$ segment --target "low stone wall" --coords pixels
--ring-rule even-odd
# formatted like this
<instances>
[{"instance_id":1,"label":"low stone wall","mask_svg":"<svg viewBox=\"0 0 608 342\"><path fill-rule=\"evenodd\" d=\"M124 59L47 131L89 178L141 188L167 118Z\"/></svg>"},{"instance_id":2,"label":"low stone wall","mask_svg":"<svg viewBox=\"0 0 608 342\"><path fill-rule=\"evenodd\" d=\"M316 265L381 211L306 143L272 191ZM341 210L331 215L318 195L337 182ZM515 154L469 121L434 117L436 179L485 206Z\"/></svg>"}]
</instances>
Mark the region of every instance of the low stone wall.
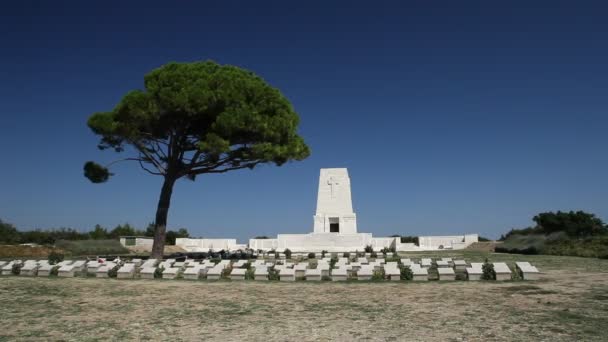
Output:
<instances>
[{"instance_id":1,"label":"low stone wall","mask_svg":"<svg viewBox=\"0 0 608 342\"><path fill-rule=\"evenodd\" d=\"M204 239L182 238L176 238L176 245L182 248L188 252L206 252L210 250L210 249L215 251L224 250L236 250L242 248L242 245L237 244L236 239Z\"/></svg>"}]
</instances>

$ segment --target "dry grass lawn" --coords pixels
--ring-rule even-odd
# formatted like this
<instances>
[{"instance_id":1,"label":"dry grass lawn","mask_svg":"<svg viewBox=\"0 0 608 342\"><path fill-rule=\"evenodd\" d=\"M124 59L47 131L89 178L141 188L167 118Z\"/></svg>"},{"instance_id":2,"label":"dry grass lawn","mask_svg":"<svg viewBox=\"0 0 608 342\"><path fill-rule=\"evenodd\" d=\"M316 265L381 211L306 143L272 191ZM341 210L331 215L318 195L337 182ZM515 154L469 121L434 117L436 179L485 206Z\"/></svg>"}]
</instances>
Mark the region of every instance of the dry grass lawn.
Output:
<instances>
[{"instance_id":1,"label":"dry grass lawn","mask_svg":"<svg viewBox=\"0 0 608 342\"><path fill-rule=\"evenodd\" d=\"M405 341L608 341L608 260L545 256L489 255L496 261L529 260L545 272L540 281L486 282L432 282L424 283L402 282L297 283L164 280L127 280L84 278L63 279L49 278L0 277L0 340L62 340L85 341L127 340L226 341L283 341L287 340L320 341L382 340ZM466 256L468 261L486 258L484 254L451 252L432 256ZM425 253L408 256L432 255Z\"/></svg>"}]
</instances>

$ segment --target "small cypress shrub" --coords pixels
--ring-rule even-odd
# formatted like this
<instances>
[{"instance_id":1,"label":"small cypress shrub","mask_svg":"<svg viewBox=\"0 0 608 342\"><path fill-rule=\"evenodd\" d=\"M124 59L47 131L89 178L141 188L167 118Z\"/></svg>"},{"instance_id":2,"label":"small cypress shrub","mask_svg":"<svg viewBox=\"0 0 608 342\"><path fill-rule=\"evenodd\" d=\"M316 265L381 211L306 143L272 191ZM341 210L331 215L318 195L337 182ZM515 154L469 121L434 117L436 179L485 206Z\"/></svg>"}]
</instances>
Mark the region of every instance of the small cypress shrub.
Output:
<instances>
[{"instance_id":1,"label":"small cypress shrub","mask_svg":"<svg viewBox=\"0 0 608 342\"><path fill-rule=\"evenodd\" d=\"M413 272L412 272L410 267L408 266L400 265L400 279L403 280L412 280L413 278Z\"/></svg>"},{"instance_id":2,"label":"small cypress shrub","mask_svg":"<svg viewBox=\"0 0 608 342\"><path fill-rule=\"evenodd\" d=\"M117 272L120 267L120 265L116 265L116 266L109 270L108 273L108 277L113 278L117 278Z\"/></svg>"},{"instance_id":3,"label":"small cypress shrub","mask_svg":"<svg viewBox=\"0 0 608 342\"><path fill-rule=\"evenodd\" d=\"M56 266L52 268L51 269L49 273L50 276L58 276L58 272L59 268L60 267Z\"/></svg>"},{"instance_id":4,"label":"small cypress shrub","mask_svg":"<svg viewBox=\"0 0 608 342\"><path fill-rule=\"evenodd\" d=\"M220 279L229 279L229 276L232 270L232 267L227 267L222 271Z\"/></svg>"},{"instance_id":5,"label":"small cypress shrub","mask_svg":"<svg viewBox=\"0 0 608 342\"><path fill-rule=\"evenodd\" d=\"M154 278L157 279L161 279L164 271L164 267L157 267L154 273Z\"/></svg>"},{"instance_id":6,"label":"small cypress shrub","mask_svg":"<svg viewBox=\"0 0 608 342\"><path fill-rule=\"evenodd\" d=\"M348 252L344 252L343 255L344 258L350 258L350 253Z\"/></svg>"},{"instance_id":7,"label":"small cypress shrub","mask_svg":"<svg viewBox=\"0 0 608 342\"><path fill-rule=\"evenodd\" d=\"M371 252L371 256L369 257L373 258L377 258L377 253L375 252Z\"/></svg>"},{"instance_id":8,"label":"small cypress shrub","mask_svg":"<svg viewBox=\"0 0 608 342\"><path fill-rule=\"evenodd\" d=\"M309 253L308 254L308 258L311 259L315 259L316 255L315 257L315 253L311 252Z\"/></svg>"},{"instance_id":9,"label":"small cypress shrub","mask_svg":"<svg viewBox=\"0 0 608 342\"><path fill-rule=\"evenodd\" d=\"M286 257L286 259L291 259L292 252L291 251L289 248L286 248L284 251L284 253Z\"/></svg>"},{"instance_id":10,"label":"small cypress shrub","mask_svg":"<svg viewBox=\"0 0 608 342\"><path fill-rule=\"evenodd\" d=\"M253 280L254 278L254 269L252 268L248 268L245 274L245 280Z\"/></svg>"},{"instance_id":11,"label":"small cypress shrub","mask_svg":"<svg viewBox=\"0 0 608 342\"><path fill-rule=\"evenodd\" d=\"M496 278L496 273L495 273L493 264L489 263L487 258L482 266L482 273L483 271L481 278L484 280L495 280Z\"/></svg>"},{"instance_id":12,"label":"small cypress shrub","mask_svg":"<svg viewBox=\"0 0 608 342\"><path fill-rule=\"evenodd\" d=\"M324 258L327 252L326 250L322 250L322 254L321 252L322 256L322 258Z\"/></svg>"},{"instance_id":13,"label":"small cypress shrub","mask_svg":"<svg viewBox=\"0 0 608 342\"><path fill-rule=\"evenodd\" d=\"M12 273L14 275L19 275L20 273L21 267L22 269L22 264L14 263L12 266L11 274Z\"/></svg>"},{"instance_id":14,"label":"small cypress shrub","mask_svg":"<svg viewBox=\"0 0 608 342\"><path fill-rule=\"evenodd\" d=\"M277 270L273 267L273 268L268 269L268 277L270 281L274 280L278 281L279 279L279 271Z\"/></svg>"},{"instance_id":15,"label":"small cypress shrub","mask_svg":"<svg viewBox=\"0 0 608 342\"><path fill-rule=\"evenodd\" d=\"M370 245L366 245L364 250L366 254L367 253L371 253L374 252L373 247Z\"/></svg>"}]
</instances>

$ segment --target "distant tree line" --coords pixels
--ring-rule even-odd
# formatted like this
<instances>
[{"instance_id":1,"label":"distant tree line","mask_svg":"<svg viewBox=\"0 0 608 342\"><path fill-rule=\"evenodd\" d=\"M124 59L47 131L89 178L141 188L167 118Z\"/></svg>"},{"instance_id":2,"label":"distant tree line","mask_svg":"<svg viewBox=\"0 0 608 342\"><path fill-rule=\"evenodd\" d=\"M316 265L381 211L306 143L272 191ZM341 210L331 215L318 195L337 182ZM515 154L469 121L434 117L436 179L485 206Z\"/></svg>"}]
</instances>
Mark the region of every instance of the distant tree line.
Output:
<instances>
[{"instance_id":1,"label":"distant tree line","mask_svg":"<svg viewBox=\"0 0 608 342\"><path fill-rule=\"evenodd\" d=\"M503 241L514 235L532 235L536 234L549 235L555 233L563 233L572 238L586 238L594 236L604 235L608 234L608 226L599 218L595 214L587 213L583 211L572 211L566 212L559 211L555 212L548 212L540 213L532 218L536 225L522 229L511 229L508 233L501 236L499 240Z\"/></svg>"},{"instance_id":2,"label":"distant tree line","mask_svg":"<svg viewBox=\"0 0 608 342\"><path fill-rule=\"evenodd\" d=\"M119 239L120 236L139 236L154 237L154 225L150 224L145 230L140 230L126 223L109 230L97 224L91 231L83 232L70 228L47 229L43 230L39 229L26 231L20 231L13 225L0 219L0 244L13 244L34 243L44 245L53 245L56 241L63 240L96 240ZM166 231L166 244L175 244L176 238L185 238L190 237L188 230L184 228Z\"/></svg>"}]
</instances>

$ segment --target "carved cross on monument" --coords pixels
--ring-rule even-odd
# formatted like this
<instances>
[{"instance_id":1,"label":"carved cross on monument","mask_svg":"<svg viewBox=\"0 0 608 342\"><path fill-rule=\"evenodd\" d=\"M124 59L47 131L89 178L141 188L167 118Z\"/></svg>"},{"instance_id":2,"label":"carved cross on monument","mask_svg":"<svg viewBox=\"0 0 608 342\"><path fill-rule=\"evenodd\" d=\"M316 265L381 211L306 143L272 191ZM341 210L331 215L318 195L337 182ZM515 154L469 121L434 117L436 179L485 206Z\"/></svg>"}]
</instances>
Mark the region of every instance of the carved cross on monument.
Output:
<instances>
[{"instance_id":1,"label":"carved cross on monument","mask_svg":"<svg viewBox=\"0 0 608 342\"><path fill-rule=\"evenodd\" d=\"M330 185L331 193L331 198L335 198L334 186L340 185L339 184L339 182L335 179L333 177L329 177L331 178L328 181L328 185Z\"/></svg>"}]
</instances>

